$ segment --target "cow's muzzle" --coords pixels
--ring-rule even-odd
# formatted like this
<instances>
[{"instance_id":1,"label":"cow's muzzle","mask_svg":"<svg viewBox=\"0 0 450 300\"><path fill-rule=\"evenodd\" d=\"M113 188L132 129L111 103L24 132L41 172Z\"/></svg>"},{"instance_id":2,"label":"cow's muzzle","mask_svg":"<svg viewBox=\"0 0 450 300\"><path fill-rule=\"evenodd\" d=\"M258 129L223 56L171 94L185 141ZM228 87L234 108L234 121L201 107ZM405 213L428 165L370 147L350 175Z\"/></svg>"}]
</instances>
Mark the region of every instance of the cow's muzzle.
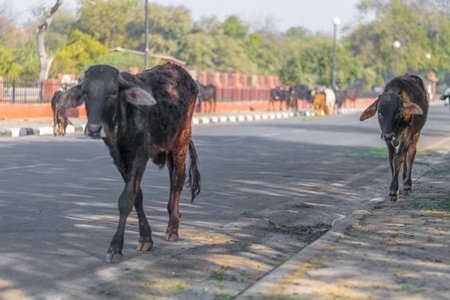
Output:
<instances>
[{"instance_id":1,"label":"cow's muzzle","mask_svg":"<svg viewBox=\"0 0 450 300\"><path fill-rule=\"evenodd\" d=\"M92 138L105 138L106 136L103 126L97 123L92 123L94 124L88 124L86 127L84 132L85 136L88 136Z\"/></svg>"},{"instance_id":2,"label":"cow's muzzle","mask_svg":"<svg viewBox=\"0 0 450 300\"><path fill-rule=\"evenodd\" d=\"M395 137L393 133L382 133L381 135L381 139L385 141L394 141L395 139Z\"/></svg>"}]
</instances>

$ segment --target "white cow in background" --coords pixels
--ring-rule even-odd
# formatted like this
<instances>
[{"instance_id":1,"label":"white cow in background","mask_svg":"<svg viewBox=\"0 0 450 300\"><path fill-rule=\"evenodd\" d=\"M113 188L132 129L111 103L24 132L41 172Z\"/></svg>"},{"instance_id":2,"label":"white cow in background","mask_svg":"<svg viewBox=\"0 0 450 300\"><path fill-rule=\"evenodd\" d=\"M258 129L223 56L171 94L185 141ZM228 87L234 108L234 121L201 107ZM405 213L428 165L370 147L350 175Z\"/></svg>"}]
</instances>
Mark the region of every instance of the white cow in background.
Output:
<instances>
[{"instance_id":1,"label":"white cow in background","mask_svg":"<svg viewBox=\"0 0 450 300\"><path fill-rule=\"evenodd\" d=\"M333 114L336 102L336 96L333 90L328 88L327 87L324 91L326 96L326 105L328 109L329 115Z\"/></svg>"}]
</instances>

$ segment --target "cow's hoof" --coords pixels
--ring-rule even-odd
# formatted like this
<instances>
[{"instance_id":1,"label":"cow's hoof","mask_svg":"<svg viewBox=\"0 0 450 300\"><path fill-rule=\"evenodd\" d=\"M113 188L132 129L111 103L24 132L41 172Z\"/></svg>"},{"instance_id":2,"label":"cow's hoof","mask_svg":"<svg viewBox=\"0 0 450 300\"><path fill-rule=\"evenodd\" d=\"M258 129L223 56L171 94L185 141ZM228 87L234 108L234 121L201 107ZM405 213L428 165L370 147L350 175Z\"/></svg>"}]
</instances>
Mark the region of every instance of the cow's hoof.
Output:
<instances>
[{"instance_id":1,"label":"cow's hoof","mask_svg":"<svg viewBox=\"0 0 450 300\"><path fill-rule=\"evenodd\" d=\"M106 258L106 262L111 263L117 263L121 262L122 258L122 254L118 253L107 253Z\"/></svg>"},{"instance_id":2,"label":"cow's hoof","mask_svg":"<svg viewBox=\"0 0 450 300\"><path fill-rule=\"evenodd\" d=\"M139 242L139 243L136 249L138 251L150 251L152 249L153 245L153 243L151 242Z\"/></svg>"},{"instance_id":3,"label":"cow's hoof","mask_svg":"<svg viewBox=\"0 0 450 300\"><path fill-rule=\"evenodd\" d=\"M405 188L403 192L404 195L407 196L411 196L412 194L412 189L410 188Z\"/></svg>"},{"instance_id":4,"label":"cow's hoof","mask_svg":"<svg viewBox=\"0 0 450 300\"><path fill-rule=\"evenodd\" d=\"M165 238L166 241L173 242L179 239L177 238L179 237L177 233L173 232L167 232Z\"/></svg>"},{"instance_id":5,"label":"cow's hoof","mask_svg":"<svg viewBox=\"0 0 450 300\"><path fill-rule=\"evenodd\" d=\"M390 194L389 197L389 201L394 202L396 202L398 199L398 194Z\"/></svg>"}]
</instances>

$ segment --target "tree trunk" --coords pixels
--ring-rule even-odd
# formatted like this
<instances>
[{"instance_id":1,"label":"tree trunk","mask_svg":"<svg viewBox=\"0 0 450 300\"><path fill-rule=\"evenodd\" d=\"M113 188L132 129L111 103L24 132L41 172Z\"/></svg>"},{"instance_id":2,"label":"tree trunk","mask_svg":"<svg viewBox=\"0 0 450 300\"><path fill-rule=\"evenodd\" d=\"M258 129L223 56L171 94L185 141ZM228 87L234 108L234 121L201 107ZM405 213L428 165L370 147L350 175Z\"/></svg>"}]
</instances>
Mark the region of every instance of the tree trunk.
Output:
<instances>
[{"instance_id":1,"label":"tree trunk","mask_svg":"<svg viewBox=\"0 0 450 300\"><path fill-rule=\"evenodd\" d=\"M45 32L50 26L54 13L58 10L59 6L63 3L63 0L57 0L56 4L55 4L51 10L47 15L45 20L42 24L37 27L37 47L40 65L40 69L39 82L43 82L46 78L47 79L51 63L53 59L52 55L47 56L45 49L45 42L44 38Z\"/></svg>"}]
</instances>

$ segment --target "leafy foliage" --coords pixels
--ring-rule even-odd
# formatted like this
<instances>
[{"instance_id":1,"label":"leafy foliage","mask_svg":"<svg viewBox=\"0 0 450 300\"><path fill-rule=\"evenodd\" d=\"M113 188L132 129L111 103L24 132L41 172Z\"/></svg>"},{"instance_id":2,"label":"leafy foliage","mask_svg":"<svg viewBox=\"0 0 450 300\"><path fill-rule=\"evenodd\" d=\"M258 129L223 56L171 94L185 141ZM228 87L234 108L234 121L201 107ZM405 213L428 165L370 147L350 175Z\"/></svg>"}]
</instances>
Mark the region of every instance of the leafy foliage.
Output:
<instances>
[{"instance_id":1,"label":"leafy foliage","mask_svg":"<svg viewBox=\"0 0 450 300\"><path fill-rule=\"evenodd\" d=\"M165 6L149 3L150 19L150 53L174 56L187 62L187 68L210 71L237 72L265 75L278 75L285 84L307 84L311 87L317 84L331 85L333 37L319 33L312 33L303 27L293 27L282 33L276 31L271 20L265 20L262 26L247 23L233 14L221 23L216 17L206 17L193 21L189 10L182 6ZM358 81L368 88L374 85L383 85L394 76L396 53L392 46L393 40L399 40L402 46L398 50L399 73L409 72L424 76L432 69L436 71L441 83L450 85L450 75L444 62L450 59L450 7L447 0L360 0L358 6L360 19L370 21L351 25L344 30L345 36L337 42L337 84L341 89ZM82 0L77 14L65 11L63 6L55 16L46 38L46 51L55 54L50 76L60 73L82 73L90 64L107 63L127 71L131 66L143 67L144 57L134 54L108 52L109 48L120 47L144 52L145 43L145 17L143 0ZM38 64L34 34L35 28L46 9L41 4L34 7L35 19L22 28L16 26L6 9L0 8L0 72L2 76L22 77L37 76ZM425 57L426 52L431 54L431 60ZM158 60L150 60L154 65Z\"/></svg>"}]
</instances>

